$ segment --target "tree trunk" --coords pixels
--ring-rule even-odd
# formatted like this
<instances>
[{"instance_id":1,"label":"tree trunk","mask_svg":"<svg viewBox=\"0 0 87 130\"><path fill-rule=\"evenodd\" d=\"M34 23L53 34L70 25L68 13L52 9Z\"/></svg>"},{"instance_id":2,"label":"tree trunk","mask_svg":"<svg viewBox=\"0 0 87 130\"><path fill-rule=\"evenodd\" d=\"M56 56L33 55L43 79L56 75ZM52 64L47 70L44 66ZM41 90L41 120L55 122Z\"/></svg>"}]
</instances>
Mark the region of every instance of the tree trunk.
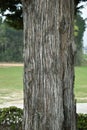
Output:
<instances>
[{"instance_id":1,"label":"tree trunk","mask_svg":"<svg viewBox=\"0 0 87 130\"><path fill-rule=\"evenodd\" d=\"M24 27L24 130L76 130L75 123L75 109L73 89L74 83L74 54L73 29L73 19L74 15L73 11L74 9L73 0L65 0L67 1L61 0L22 0L23 5Z\"/></svg>"}]
</instances>

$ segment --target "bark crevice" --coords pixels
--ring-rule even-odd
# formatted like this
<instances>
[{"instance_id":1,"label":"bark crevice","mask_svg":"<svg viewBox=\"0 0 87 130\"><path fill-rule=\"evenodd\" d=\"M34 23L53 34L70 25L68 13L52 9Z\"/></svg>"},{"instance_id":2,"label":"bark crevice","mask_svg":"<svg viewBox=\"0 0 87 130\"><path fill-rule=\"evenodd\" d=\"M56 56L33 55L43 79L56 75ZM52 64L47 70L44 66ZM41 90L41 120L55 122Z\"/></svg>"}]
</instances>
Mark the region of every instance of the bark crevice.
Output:
<instances>
[{"instance_id":1,"label":"bark crevice","mask_svg":"<svg viewBox=\"0 0 87 130\"><path fill-rule=\"evenodd\" d=\"M31 0L33 1L26 0L22 0L23 4L24 26L24 130L76 130L75 127L75 122L73 108L74 97L73 92L74 78L73 80L74 70L72 49L73 37L73 31L72 27L73 19L70 10L70 0L66 0L66 2L63 1L65 0ZM73 9L72 12L73 14Z\"/></svg>"}]
</instances>

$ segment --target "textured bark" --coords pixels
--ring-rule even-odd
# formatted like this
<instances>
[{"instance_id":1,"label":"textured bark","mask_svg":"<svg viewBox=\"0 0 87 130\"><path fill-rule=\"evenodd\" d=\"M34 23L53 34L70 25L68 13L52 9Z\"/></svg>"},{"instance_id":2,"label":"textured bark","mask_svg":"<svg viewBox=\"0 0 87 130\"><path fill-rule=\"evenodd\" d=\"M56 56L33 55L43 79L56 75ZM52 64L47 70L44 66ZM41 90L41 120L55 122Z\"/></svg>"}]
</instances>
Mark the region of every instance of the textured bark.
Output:
<instances>
[{"instance_id":1,"label":"textured bark","mask_svg":"<svg viewBox=\"0 0 87 130\"><path fill-rule=\"evenodd\" d=\"M22 0L23 5L24 27L24 130L75 130L75 111L74 96L73 92L74 80L74 50L73 43L74 45L73 38L73 17L74 13L73 12L74 8L73 4L73 0L65 0L67 1L61 0Z\"/></svg>"}]
</instances>

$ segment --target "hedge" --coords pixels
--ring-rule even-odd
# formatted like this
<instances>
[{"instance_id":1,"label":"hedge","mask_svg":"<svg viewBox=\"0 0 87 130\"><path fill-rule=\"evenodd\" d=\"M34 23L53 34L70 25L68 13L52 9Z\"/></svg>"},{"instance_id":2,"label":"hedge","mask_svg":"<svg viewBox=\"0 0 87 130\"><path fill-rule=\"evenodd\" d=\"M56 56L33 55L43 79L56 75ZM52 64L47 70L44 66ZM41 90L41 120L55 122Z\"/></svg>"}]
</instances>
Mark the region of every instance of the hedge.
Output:
<instances>
[{"instance_id":1,"label":"hedge","mask_svg":"<svg viewBox=\"0 0 87 130\"><path fill-rule=\"evenodd\" d=\"M19 108L12 106L13 107L5 108L0 108L0 130L22 130L22 126L23 116L23 110ZM77 114L77 130L87 130L87 114Z\"/></svg>"},{"instance_id":2,"label":"hedge","mask_svg":"<svg viewBox=\"0 0 87 130\"><path fill-rule=\"evenodd\" d=\"M87 114L78 114L77 119L77 130L87 130Z\"/></svg>"},{"instance_id":3,"label":"hedge","mask_svg":"<svg viewBox=\"0 0 87 130\"><path fill-rule=\"evenodd\" d=\"M22 118L23 114L23 110L19 108L12 106L13 107L5 108L0 108L0 130L22 130L22 122L23 116Z\"/></svg>"}]
</instances>

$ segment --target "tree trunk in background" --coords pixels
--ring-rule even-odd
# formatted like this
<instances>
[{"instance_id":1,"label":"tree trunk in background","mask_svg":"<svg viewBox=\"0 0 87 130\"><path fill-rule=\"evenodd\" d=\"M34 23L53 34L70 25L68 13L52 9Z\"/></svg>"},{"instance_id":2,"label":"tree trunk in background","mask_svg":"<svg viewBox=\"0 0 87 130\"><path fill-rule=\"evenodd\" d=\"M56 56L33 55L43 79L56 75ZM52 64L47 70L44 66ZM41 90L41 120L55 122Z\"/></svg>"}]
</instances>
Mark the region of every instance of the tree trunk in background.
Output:
<instances>
[{"instance_id":1,"label":"tree trunk in background","mask_svg":"<svg viewBox=\"0 0 87 130\"><path fill-rule=\"evenodd\" d=\"M73 0L65 0L67 1L61 0L22 0L23 5L24 27L24 130L76 130L75 123L75 109L73 89L74 83L74 50L73 43L74 45L73 38L73 20L74 14L73 10L74 10Z\"/></svg>"}]
</instances>

